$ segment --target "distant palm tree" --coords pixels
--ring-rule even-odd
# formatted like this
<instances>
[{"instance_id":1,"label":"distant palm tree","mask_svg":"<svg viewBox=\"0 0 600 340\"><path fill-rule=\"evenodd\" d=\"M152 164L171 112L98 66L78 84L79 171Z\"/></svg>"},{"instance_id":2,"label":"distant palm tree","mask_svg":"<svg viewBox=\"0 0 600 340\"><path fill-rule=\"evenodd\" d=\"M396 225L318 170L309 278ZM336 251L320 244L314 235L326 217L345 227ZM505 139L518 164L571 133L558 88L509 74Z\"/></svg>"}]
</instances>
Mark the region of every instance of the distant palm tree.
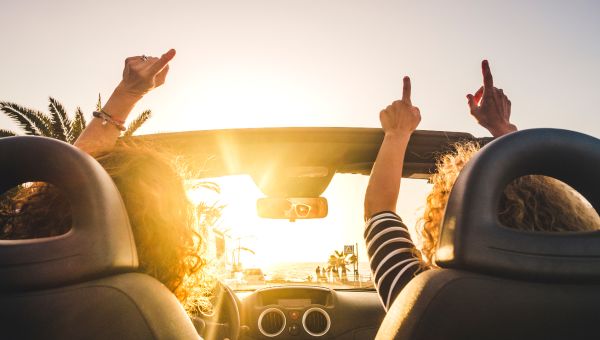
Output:
<instances>
[{"instance_id":1,"label":"distant palm tree","mask_svg":"<svg viewBox=\"0 0 600 340\"><path fill-rule=\"evenodd\" d=\"M348 254L344 254L344 252L335 250L329 257L327 269L331 270L334 274L334 280L337 276L339 279L339 271L341 271L341 277L342 281L347 280L347 275L348 265L353 264L358 260L355 255ZM352 255L349 257L348 259L348 255Z\"/></svg>"},{"instance_id":2,"label":"distant palm tree","mask_svg":"<svg viewBox=\"0 0 600 340\"><path fill-rule=\"evenodd\" d=\"M341 272L341 278L344 282L347 278L347 266L349 263L346 258L347 256L343 251L339 253L336 249L335 254L337 256L338 266L340 268Z\"/></svg>"},{"instance_id":3,"label":"distant palm tree","mask_svg":"<svg viewBox=\"0 0 600 340\"><path fill-rule=\"evenodd\" d=\"M330 273L331 274L330 278L335 281L339 276L338 275L338 260L336 255L332 254L331 256L330 254L328 261L328 265L326 271L328 273L328 277Z\"/></svg>"},{"instance_id":4,"label":"distant palm tree","mask_svg":"<svg viewBox=\"0 0 600 340\"><path fill-rule=\"evenodd\" d=\"M338 260L336 255L333 254L329 256L328 263L328 269L332 270L333 271L337 271L338 265Z\"/></svg>"},{"instance_id":5,"label":"distant palm tree","mask_svg":"<svg viewBox=\"0 0 600 340\"><path fill-rule=\"evenodd\" d=\"M73 144L87 125L84 115L80 107L77 107L74 118L70 119L63 105L55 99L51 97L49 99L49 113L47 113L24 107L15 103L0 101L0 110L6 114L9 118L16 122L19 127L28 135L42 136L54 138L68 143ZM134 132L148 120L153 113L149 110L145 110L131 122L126 130L123 134L124 137L132 136ZM0 129L0 137L17 136L16 132L4 129ZM97 111L102 108L100 95L97 104Z\"/></svg>"},{"instance_id":6,"label":"distant palm tree","mask_svg":"<svg viewBox=\"0 0 600 340\"><path fill-rule=\"evenodd\" d=\"M348 259L348 264L352 266L354 270L353 274L354 276L354 280L358 280L358 256L357 258L356 254L352 254Z\"/></svg>"},{"instance_id":7,"label":"distant palm tree","mask_svg":"<svg viewBox=\"0 0 600 340\"><path fill-rule=\"evenodd\" d=\"M199 232L202 237L207 238L210 231L214 232L218 222L222 215L225 206L217 203L209 204L203 201L197 203L195 210L195 219L197 220ZM219 194L221 193L219 185L217 183L209 181L188 181L186 187L186 191L193 191L201 189L205 189ZM221 231L215 231L224 237L227 236L225 232Z\"/></svg>"},{"instance_id":8,"label":"distant palm tree","mask_svg":"<svg viewBox=\"0 0 600 340\"><path fill-rule=\"evenodd\" d=\"M356 255L354 254L352 254L348 259L348 263L353 265L357 263L358 259Z\"/></svg>"}]
</instances>

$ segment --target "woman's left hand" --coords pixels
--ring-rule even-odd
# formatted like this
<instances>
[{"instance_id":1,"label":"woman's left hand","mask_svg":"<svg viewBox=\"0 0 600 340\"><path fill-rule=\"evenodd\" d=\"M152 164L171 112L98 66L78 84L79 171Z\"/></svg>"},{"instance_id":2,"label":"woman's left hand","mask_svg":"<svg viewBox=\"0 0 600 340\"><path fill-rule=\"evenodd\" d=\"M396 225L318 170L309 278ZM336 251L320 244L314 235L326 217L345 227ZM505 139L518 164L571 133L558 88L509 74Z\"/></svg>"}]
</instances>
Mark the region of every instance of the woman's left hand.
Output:
<instances>
[{"instance_id":1,"label":"woman's left hand","mask_svg":"<svg viewBox=\"0 0 600 340\"><path fill-rule=\"evenodd\" d=\"M153 89L164 84L169 68L168 63L172 60L176 53L175 49L171 49L159 58L153 57L137 56L126 58L125 63L125 67L123 73L123 78L117 89L128 95L135 97L141 97Z\"/></svg>"}]
</instances>

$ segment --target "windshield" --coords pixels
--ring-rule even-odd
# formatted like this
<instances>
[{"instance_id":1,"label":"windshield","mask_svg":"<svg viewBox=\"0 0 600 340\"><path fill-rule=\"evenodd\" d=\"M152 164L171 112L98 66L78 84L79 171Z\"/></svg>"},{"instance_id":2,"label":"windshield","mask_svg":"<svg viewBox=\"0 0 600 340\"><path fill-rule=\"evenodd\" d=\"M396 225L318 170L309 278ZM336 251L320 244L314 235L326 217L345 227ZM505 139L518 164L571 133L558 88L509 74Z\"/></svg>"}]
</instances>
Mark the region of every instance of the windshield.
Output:
<instances>
[{"instance_id":1,"label":"windshield","mask_svg":"<svg viewBox=\"0 0 600 340\"><path fill-rule=\"evenodd\" d=\"M373 285L363 237L363 197L368 180L368 176L349 174L336 174L322 196L328 200L329 212L326 218L290 221L282 219L270 219L257 217L256 200L264 196L249 176L243 175L204 179L196 184L196 189L188 191L191 200L198 204L222 209L220 217L214 225L203 228L202 233L207 242L206 257L210 261L208 266L226 283L235 290L250 290L273 285L303 284L323 286L338 289L371 289ZM423 180L403 179L403 190L398 205L399 213L411 228L411 232L422 206L429 185ZM220 192L216 192L207 182L217 184Z\"/></svg>"}]
</instances>

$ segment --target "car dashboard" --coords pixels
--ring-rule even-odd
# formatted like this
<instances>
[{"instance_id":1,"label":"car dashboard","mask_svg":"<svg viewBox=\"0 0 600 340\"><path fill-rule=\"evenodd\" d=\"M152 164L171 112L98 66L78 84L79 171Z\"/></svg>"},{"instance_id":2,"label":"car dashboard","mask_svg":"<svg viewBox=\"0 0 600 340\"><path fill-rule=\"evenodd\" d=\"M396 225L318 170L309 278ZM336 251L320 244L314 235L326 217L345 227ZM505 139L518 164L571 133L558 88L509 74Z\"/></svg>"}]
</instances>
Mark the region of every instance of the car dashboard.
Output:
<instances>
[{"instance_id":1,"label":"car dashboard","mask_svg":"<svg viewBox=\"0 0 600 340\"><path fill-rule=\"evenodd\" d=\"M241 311L241 339L373 339L384 317L385 313L377 294L374 290L335 290L323 287L307 286L282 286L264 288L253 292L242 300Z\"/></svg>"}]
</instances>

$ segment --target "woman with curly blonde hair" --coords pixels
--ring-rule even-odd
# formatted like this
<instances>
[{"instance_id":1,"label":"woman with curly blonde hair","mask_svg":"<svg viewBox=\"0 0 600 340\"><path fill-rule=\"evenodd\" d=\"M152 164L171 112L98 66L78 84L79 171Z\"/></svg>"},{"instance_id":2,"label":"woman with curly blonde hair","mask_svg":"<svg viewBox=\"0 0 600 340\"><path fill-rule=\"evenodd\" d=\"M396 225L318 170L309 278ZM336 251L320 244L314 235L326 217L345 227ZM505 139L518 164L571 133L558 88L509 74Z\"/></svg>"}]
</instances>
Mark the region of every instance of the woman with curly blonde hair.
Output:
<instances>
[{"instance_id":1,"label":"woman with curly blonde hair","mask_svg":"<svg viewBox=\"0 0 600 340\"><path fill-rule=\"evenodd\" d=\"M172 291L187 310L193 308L195 297L186 282L190 280L202 282L204 260L200 257L203 238L196 231L194 206L188 201L184 186L182 170L178 169L170 155L143 144L121 141L108 153L95 157L114 181L121 195L128 214L139 258L139 270L156 278ZM71 230L71 210L69 202L58 189L46 183L33 183L19 189L0 209L3 222L0 232L0 239L24 239L54 236L63 234Z\"/></svg>"},{"instance_id":2,"label":"woman with curly blonde hair","mask_svg":"<svg viewBox=\"0 0 600 340\"><path fill-rule=\"evenodd\" d=\"M140 271L156 278L172 291L188 312L192 314L198 311L199 306L207 303L203 267L205 263L201 256L203 241L197 230L194 206L188 200L184 184L185 174L177 165L173 156L151 145L124 139L117 142L125 121L135 105L145 94L164 83L169 69L168 63L175 55L175 50L170 50L159 58L140 56L126 58L122 80L102 109L94 113L94 117L74 145L96 158L114 181L121 195L128 214L138 253ZM21 188L0 206L1 223L0 239L21 239L54 236L66 233L71 229L71 217L70 204L57 189L47 183L35 183Z\"/></svg>"},{"instance_id":3,"label":"woman with curly blonde hair","mask_svg":"<svg viewBox=\"0 0 600 340\"><path fill-rule=\"evenodd\" d=\"M594 209L587 205L582 198L576 191L560 181L550 177L538 175L528 175L516 179L505 188L500 201L499 219L502 224L509 227L525 231L565 232L572 231L588 231L600 229L600 219ZM436 172L431 178L432 188L427 197L425 209L423 215L417 224L417 230L421 243L420 252L425 263L425 267L435 267L434 255L437 248L442 220L451 189L462 169L481 147L476 142L467 142L454 145L454 151L444 155L437 161Z\"/></svg>"},{"instance_id":4,"label":"woman with curly blonde hair","mask_svg":"<svg viewBox=\"0 0 600 340\"><path fill-rule=\"evenodd\" d=\"M457 144L454 151L441 157L437 164L437 170L431 179L433 186L428 196L424 213L416 228L423 245L420 251L414 246L407 228L395 211L399 191L404 155L410 136L420 122L420 110L413 106L410 99L411 89L410 79L405 76L402 100L394 102L379 114L385 137L374 165L365 197L365 212L366 228L364 233L370 264L377 290L387 311L401 290L414 276L425 270L436 267L434 254L437 247L442 220L450 192L461 170L479 149L479 145L473 142ZM499 220L508 227L533 231L580 231L600 229L600 219L594 209L588 204L572 189L560 181L544 176L529 175L518 178L506 187L500 201ZM484 85L473 95L467 96L471 113L481 125L490 131L495 138L517 130L510 122L511 103L501 89L495 88L488 62L484 60L482 66Z\"/></svg>"}]
</instances>

